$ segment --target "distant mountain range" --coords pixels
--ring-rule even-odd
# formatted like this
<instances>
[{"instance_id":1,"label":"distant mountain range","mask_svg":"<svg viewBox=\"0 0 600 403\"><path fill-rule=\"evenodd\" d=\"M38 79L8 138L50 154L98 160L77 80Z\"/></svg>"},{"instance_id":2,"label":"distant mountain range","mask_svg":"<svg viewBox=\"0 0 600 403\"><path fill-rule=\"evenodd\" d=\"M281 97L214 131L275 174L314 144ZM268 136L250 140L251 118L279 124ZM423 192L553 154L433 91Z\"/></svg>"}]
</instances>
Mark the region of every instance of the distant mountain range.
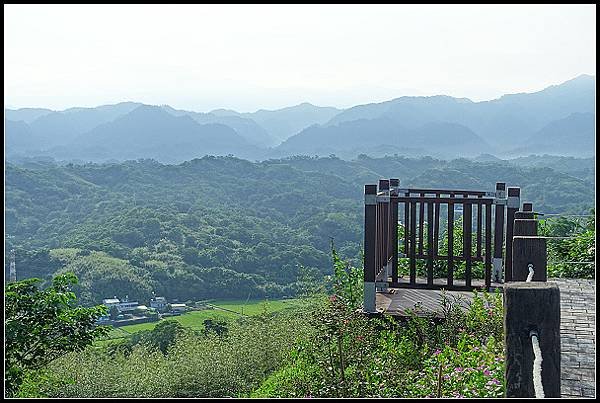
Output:
<instances>
[{"instance_id":1,"label":"distant mountain range","mask_svg":"<svg viewBox=\"0 0 600 403\"><path fill-rule=\"evenodd\" d=\"M492 101L474 102L468 99L447 96L403 97L380 103L360 105L346 109L316 106L306 103L277 110L261 110L251 113L240 113L231 110L219 109L206 113L174 109L168 105L152 106L134 102L127 102L90 108L72 108L62 111L39 108L5 109L6 155L8 159L35 157L50 157L62 160L88 160L95 161L152 158L165 162L177 162L209 154L218 155L230 154L249 159L279 158L292 155L337 155L347 159L362 154L377 156L387 154L428 155L440 158L469 157L485 154L509 158L541 153L582 157L595 157L595 76L582 75L574 79L538 92L505 95Z\"/></svg>"},{"instance_id":2,"label":"distant mountain range","mask_svg":"<svg viewBox=\"0 0 600 403\"><path fill-rule=\"evenodd\" d=\"M309 103L303 103L298 105L277 110L266 110L262 109L252 113L238 113L234 111L222 109L212 111L211 113L222 117L229 116L235 116L247 118L256 122L267 130L279 143L296 134L307 127L316 124L321 125L326 123L343 110L331 107L321 107L315 106Z\"/></svg>"}]
</instances>

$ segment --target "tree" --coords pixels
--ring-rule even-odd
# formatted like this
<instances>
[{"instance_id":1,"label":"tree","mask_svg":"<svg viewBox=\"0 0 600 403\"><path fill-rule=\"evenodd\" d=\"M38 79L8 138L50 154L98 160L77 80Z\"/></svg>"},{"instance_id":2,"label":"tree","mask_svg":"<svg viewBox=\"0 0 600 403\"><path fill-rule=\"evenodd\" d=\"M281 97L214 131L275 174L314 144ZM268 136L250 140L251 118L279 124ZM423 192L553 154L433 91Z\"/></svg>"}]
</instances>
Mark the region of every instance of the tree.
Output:
<instances>
[{"instance_id":1,"label":"tree","mask_svg":"<svg viewBox=\"0 0 600 403\"><path fill-rule=\"evenodd\" d=\"M213 319L207 319L203 322L205 329L205 334L214 333L219 336L227 335L228 329L227 323L225 320Z\"/></svg>"},{"instance_id":2,"label":"tree","mask_svg":"<svg viewBox=\"0 0 600 403\"><path fill-rule=\"evenodd\" d=\"M548 243L548 272L550 277L594 278L595 274L595 219L595 210L591 209L589 218L583 220L578 218L552 217L540 221L539 230L540 235L552 237ZM562 239L553 237L567 237Z\"/></svg>"},{"instance_id":3,"label":"tree","mask_svg":"<svg viewBox=\"0 0 600 403\"><path fill-rule=\"evenodd\" d=\"M158 349L166 355L168 348L172 346L175 342L176 338L185 332L185 328L178 321L172 320L165 320L157 324L152 330L139 332L133 335L130 344L131 347L143 343Z\"/></svg>"},{"instance_id":4,"label":"tree","mask_svg":"<svg viewBox=\"0 0 600 403\"><path fill-rule=\"evenodd\" d=\"M71 351L81 350L92 343L94 339L108 333L109 327L96 325L96 320L101 316L106 314L106 307L101 305L88 308L76 306L76 296L71 290L71 286L77 283L77 277L71 272L53 278L51 286L42 290L38 286L40 279L32 278L8 284L6 288L5 301L5 384L7 396L13 396L18 389L27 371L40 369L53 360Z\"/></svg>"},{"instance_id":5,"label":"tree","mask_svg":"<svg viewBox=\"0 0 600 403\"><path fill-rule=\"evenodd\" d=\"M333 269L334 273L333 278L333 290L334 294L341 298L346 305L352 308L356 308L360 306L363 301L363 290L362 286L363 280L363 272L362 268L351 266L350 262L340 258L335 249L333 239L331 241L331 248L333 263Z\"/></svg>"},{"instance_id":6,"label":"tree","mask_svg":"<svg viewBox=\"0 0 600 403\"><path fill-rule=\"evenodd\" d=\"M112 320L116 320L118 315L120 313L118 308L116 307L118 306L112 306L109 312L111 321Z\"/></svg>"}]
</instances>

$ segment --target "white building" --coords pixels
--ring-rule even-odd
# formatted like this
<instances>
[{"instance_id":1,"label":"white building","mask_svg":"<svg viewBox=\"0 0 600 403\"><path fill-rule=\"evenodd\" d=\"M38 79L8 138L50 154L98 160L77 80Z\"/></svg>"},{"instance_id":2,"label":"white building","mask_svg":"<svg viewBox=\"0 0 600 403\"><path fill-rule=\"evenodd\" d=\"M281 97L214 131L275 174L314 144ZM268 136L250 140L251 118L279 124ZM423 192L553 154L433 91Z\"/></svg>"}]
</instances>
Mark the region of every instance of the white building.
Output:
<instances>
[{"instance_id":1,"label":"white building","mask_svg":"<svg viewBox=\"0 0 600 403\"><path fill-rule=\"evenodd\" d=\"M102 301L105 306L107 307L109 312L113 306L117 308L120 313L125 312L129 312L133 311L138 308L139 305L137 301L126 301L128 300L121 301L115 297L113 298L109 298Z\"/></svg>"},{"instance_id":2,"label":"white building","mask_svg":"<svg viewBox=\"0 0 600 403\"><path fill-rule=\"evenodd\" d=\"M139 305L137 301L133 301L129 302L121 302L117 305L117 309L121 312L129 312L134 310L138 308Z\"/></svg>"},{"instance_id":3,"label":"white building","mask_svg":"<svg viewBox=\"0 0 600 403\"><path fill-rule=\"evenodd\" d=\"M180 303L174 303L176 304L171 304L171 311L176 312L184 312L188 309L187 308L186 304Z\"/></svg>"},{"instance_id":4,"label":"white building","mask_svg":"<svg viewBox=\"0 0 600 403\"><path fill-rule=\"evenodd\" d=\"M159 311L163 311L166 307L167 306L167 302L165 297L155 297L151 299L150 303L150 307L155 309Z\"/></svg>"},{"instance_id":5,"label":"white building","mask_svg":"<svg viewBox=\"0 0 600 403\"><path fill-rule=\"evenodd\" d=\"M118 306L120 302L120 301L117 297L113 298L103 299L102 303L110 310L111 307L114 306Z\"/></svg>"}]
</instances>

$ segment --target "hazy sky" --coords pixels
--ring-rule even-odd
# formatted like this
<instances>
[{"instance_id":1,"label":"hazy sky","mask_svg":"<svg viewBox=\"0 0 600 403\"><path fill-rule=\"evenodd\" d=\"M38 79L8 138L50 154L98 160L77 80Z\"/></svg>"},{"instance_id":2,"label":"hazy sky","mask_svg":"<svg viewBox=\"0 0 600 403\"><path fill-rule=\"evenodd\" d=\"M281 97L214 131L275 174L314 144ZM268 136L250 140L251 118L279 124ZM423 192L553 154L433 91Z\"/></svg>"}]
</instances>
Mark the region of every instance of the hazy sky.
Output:
<instances>
[{"instance_id":1,"label":"hazy sky","mask_svg":"<svg viewBox=\"0 0 600 403\"><path fill-rule=\"evenodd\" d=\"M261 108L273 109L303 102L341 107L385 100L405 95L426 95L443 94L480 100L493 99L505 93L536 91L583 74L596 74L596 32L595 5L499 5L465 6L447 5L162 5L4 5L4 103L10 107L45 107L63 109L73 106L92 106L129 100L201 111L222 108L251 111Z\"/></svg>"}]
</instances>

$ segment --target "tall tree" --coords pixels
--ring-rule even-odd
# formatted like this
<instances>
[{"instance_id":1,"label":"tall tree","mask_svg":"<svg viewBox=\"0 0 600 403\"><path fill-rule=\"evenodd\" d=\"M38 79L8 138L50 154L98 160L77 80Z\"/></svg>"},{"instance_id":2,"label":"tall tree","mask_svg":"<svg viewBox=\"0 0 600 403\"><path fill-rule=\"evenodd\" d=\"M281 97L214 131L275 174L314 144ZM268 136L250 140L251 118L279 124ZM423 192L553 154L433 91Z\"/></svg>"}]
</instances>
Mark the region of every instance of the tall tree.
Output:
<instances>
[{"instance_id":1,"label":"tall tree","mask_svg":"<svg viewBox=\"0 0 600 403\"><path fill-rule=\"evenodd\" d=\"M70 272L53 278L51 286L44 289L39 288L40 279L32 278L8 284L6 288L5 301L5 394L12 397L18 389L27 371L40 369L56 358L68 352L82 349L91 344L95 338L108 333L108 326L96 326L96 320L102 315L106 315L106 306L84 307L76 306L76 296L71 290L71 286L77 283L77 277Z\"/></svg>"}]
</instances>

